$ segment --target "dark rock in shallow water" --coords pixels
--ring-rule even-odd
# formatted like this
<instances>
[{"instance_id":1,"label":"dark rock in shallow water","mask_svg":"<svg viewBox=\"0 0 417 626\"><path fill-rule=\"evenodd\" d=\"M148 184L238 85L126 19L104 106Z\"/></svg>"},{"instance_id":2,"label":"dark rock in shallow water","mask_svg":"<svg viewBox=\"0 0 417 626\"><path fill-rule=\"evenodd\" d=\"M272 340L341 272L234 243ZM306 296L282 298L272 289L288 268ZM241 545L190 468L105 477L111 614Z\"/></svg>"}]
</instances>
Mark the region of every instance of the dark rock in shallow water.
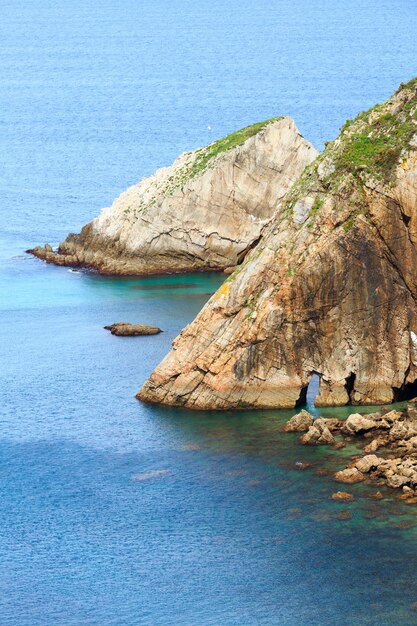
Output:
<instances>
[{"instance_id":1,"label":"dark rock in shallow water","mask_svg":"<svg viewBox=\"0 0 417 626\"><path fill-rule=\"evenodd\" d=\"M375 491L377 492L372 493L369 497L375 500L382 500L384 498L383 494L379 491Z\"/></svg>"},{"instance_id":2,"label":"dark rock in shallow water","mask_svg":"<svg viewBox=\"0 0 417 626\"><path fill-rule=\"evenodd\" d=\"M341 520L349 520L352 518L352 514L348 511L346 510L342 510L344 511L340 511L336 516L336 519Z\"/></svg>"},{"instance_id":3,"label":"dark rock in shallow water","mask_svg":"<svg viewBox=\"0 0 417 626\"><path fill-rule=\"evenodd\" d=\"M120 322L104 327L105 329L110 331L113 335L122 336L130 336L153 335L162 332L160 328L153 326L142 324L132 324L124 322Z\"/></svg>"}]
</instances>

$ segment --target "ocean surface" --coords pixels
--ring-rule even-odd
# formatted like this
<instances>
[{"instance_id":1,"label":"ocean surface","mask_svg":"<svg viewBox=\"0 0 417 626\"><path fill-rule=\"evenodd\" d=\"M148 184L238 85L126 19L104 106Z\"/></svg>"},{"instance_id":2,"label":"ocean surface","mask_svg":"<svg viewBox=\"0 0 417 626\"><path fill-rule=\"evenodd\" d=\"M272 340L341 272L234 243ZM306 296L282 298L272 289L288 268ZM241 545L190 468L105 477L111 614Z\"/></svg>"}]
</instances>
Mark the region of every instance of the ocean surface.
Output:
<instances>
[{"instance_id":1,"label":"ocean surface","mask_svg":"<svg viewBox=\"0 0 417 626\"><path fill-rule=\"evenodd\" d=\"M195 148L249 123L280 115L293 115L301 132L319 148L336 136L345 119L383 99L417 73L417 5L415 0L209 0L70 0L0 0L0 626L265 626L399 626L417 624L417 509L398 502L390 491L382 501L370 500L371 486L351 486L357 500L348 504L329 499L338 486L325 471L339 469L356 449L354 442L343 451L299 447L296 436L279 432L290 412L201 413L146 406L135 400L134 394L168 350L171 342L223 280L218 274L122 279L48 266L24 253L26 248L47 242L54 245L80 227L130 185L159 166L169 164L178 153ZM102 329L103 325L121 320L157 324L165 331L153 337L117 338ZM325 415L347 415L350 409L326 410Z\"/></svg>"}]
</instances>

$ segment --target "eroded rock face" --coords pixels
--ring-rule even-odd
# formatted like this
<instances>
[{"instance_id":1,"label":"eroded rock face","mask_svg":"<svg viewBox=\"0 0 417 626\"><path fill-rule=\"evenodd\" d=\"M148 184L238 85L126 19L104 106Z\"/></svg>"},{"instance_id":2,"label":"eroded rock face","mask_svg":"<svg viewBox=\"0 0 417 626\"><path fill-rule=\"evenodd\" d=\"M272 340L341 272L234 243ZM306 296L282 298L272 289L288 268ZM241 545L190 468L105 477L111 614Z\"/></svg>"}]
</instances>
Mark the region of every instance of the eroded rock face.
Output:
<instances>
[{"instance_id":1,"label":"eroded rock face","mask_svg":"<svg viewBox=\"0 0 417 626\"><path fill-rule=\"evenodd\" d=\"M169 167L163 168L126 191L78 234L71 234L59 247L57 255L49 245L28 251L46 261L60 265L87 266L109 274L144 274L199 270L219 270L237 265L259 238L261 233L272 217L280 201L307 165L313 161L318 153L299 133L293 121L286 117L272 120L245 128L206 147L182 155Z\"/></svg>"},{"instance_id":2,"label":"eroded rock face","mask_svg":"<svg viewBox=\"0 0 417 626\"><path fill-rule=\"evenodd\" d=\"M338 138L309 166L283 201L257 247L248 254L243 265L228 278L195 319L174 342L172 350L156 369L137 396L142 400L201 409L227 409L243 407L274 408L293 407L304 396L312 373L318 373L322 379L316 405L371 404L389 403L413 390L417 375L417 79L403 86L387 101L346 124Z\"/></svg>"}]
</instances>

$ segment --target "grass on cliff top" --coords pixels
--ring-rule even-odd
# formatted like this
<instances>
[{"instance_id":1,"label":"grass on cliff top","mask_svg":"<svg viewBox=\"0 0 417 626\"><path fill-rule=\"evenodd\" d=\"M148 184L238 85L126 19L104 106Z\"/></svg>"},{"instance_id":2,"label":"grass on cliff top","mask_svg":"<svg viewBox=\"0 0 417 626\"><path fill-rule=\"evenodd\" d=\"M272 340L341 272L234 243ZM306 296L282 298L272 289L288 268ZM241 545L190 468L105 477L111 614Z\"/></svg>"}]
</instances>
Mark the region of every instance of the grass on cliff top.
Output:
<instances>
[{"instance_id":1,"label":"grass on cliff top","mask_svg":"<svg viewBox=\"0 0 417 626\"><path fill-rule=\"evenodd\" d=\"M406 83L401 83L399 87L396 91L395 93L397 94L398 93L405 89L410 89L414 87L417 87L417 77L415 77Z\"/></svg>"},{"instance_id":2,"label":"grass on cliff top","mask_svg":"<svg viewBox=\"0 0 417 626\"><path fill-rule=\"evenodd\" d=\"M282 117L276 117L243 128L228 135L210 144L206 147L198 150L196 158L189 172L190 179L203 172L207 167L210 161L219 155L236 147L241 145L251 137L255 135L268 125L282 119Z\"/></svg>"},{"instance_id":3,"label":"grass on cliff top","mask_svg":"<svg viewBox=\"0 0 417 626\"><path fill-rule=\"evenodd\" d=\"M372 175L377 179L382 180L387 183L391 181L393 173L400 160L401 153L406 150L411 139L417 132L417 77L405 84L401 84L394 97L404 92L405 98L404 103L400 103L394 114L390 108L391 99L384 104L378 105L360 114L353 120L348 120L342 128L341 148L336 156L335 165L339 170L347 170L355 175L361 171Z\"/></svg>"},{"instance_id":4,"label":"grass on cliff top","mask_svg":"<svg viewBox=\"0 0 417 626\"><path fill-rule=\"evenodd\" d=\"M352 204L361 212L366 211L366 202L363 196L364 177L370 176L386 184L393 184L395 170L409 146L412 137L417 134L417 76L406 84L402 84L393 97L383 104L379 104L360 114L353 120L347 120L339 136L335 141L327 142L324 152L311 164L307 166L286 197L283 204L283 218L291 216L296 202L307 194L316 195L315 201L310 211L310 222L319 213L327 195L336 193L343 186L345 195L350 187ZM327 173L319 173L321 165L325 165L324 169ZM352 227L350 221L345 228Z\"/></svg>"},{"instance_id":5,"label":"grass on cliff top","mask_svg":"<svg viewBox=\"0 0 417 626\"><path fill-rule=\"evenodd\" d=\"M412 137L417 131L417 108L412 111L404 112L405 115L395 115L388 112L380 116L369 124L363 131L354 132L337 159L335 165L349 170L354 174L364 171L386 182L390 181L394 168L398 164L402 151L406 149Z\"/></svg>"}]
</instances>

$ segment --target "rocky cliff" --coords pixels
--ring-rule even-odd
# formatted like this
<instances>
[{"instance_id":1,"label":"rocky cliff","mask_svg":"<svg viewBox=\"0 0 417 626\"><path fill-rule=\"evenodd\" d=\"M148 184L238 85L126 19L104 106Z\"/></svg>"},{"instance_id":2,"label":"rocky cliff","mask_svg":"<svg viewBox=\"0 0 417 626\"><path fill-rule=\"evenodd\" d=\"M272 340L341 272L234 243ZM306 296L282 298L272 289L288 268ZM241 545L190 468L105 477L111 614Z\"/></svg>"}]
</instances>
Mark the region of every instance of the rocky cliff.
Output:
<instances>
[{"instance_id":1,"label":"rocky cliff","mask_svg":"<svg viewBox=\"0 0 417 626\"><path fill-rule=\"evenodd\" d=\"M194 322L187 326L173 344L173 349L156 369L137 395L142 400L201 409L227 409L243 407L292 407L303 402L312 373L317 373L321 380L316 405L371 404L386 403L417 393L417 85L416 78L398 90L385 104L377 106L346 123L340 134L306 170L282 202L258 245L208 302Z\"/></svg>"},{"instance_id":2,"label":"rocky cliff","mask_svg":"<svg viewBox=\"0 0 417 626\"><path fill-rule=\"evenodd\" d=\"M200 149L182 155L169 167L163 168L126 191L78 234L71 234L60 244L57 255L49 245L28 251L42 259L55 264L92 267L104 273L117 274L140 274L209 269L218 270L237 265L258 239L273 215L279 202L306 166L315 159L317 152L299 133L291 118L282 117L250 126Z\"/></svg>"}]
</instances>

